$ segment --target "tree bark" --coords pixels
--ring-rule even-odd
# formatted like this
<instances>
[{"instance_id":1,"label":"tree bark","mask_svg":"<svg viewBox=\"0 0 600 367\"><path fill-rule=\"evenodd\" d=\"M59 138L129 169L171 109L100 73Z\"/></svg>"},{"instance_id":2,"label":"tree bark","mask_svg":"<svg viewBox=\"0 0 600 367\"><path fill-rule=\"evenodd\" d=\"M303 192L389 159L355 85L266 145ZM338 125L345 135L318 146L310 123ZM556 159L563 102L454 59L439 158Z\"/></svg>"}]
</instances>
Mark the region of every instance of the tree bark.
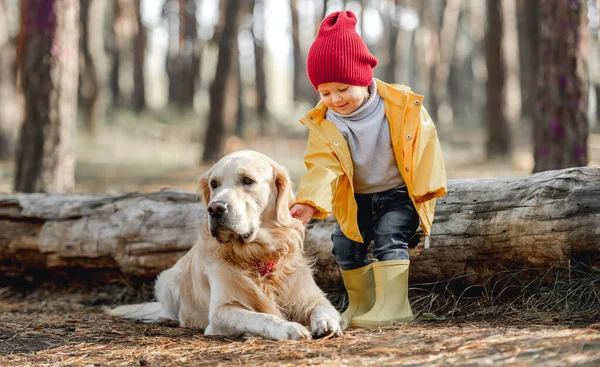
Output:
<instances>
[{"instance_id":1,"label":"tree bark","mask_svg":"<svg viewBox=\"0 0 600 367\"><path fill-rule=\"evenodd\" d=\"M537 33L538 19L537 1L523 0L517 0L518 41L519 45L520 75L522 102L522 116L531 121L534 115L535 107L536 71L538 63L537 58L537 44L538 38Z\"/></svg>"},{"instance_id":2,"label":"tree bark","mask_svg":"<svg viewBox=\"0 0 600 367\"><path fill-rule=\"evenodd\" d=\"M217 67L214 79L210 87L210 108L208 126L205 138L202 160L203 163L212 163L219 159L223 152L226 133L226 128L224 119L225 97L227 94L227 81L232 77L234 65L233 57L238 53L234 51L238 46L237 37L240 21L239 13L242 6L236 1L230 0L226 0L224 9L225 13L225 20L223 29L219 39L219 46Z\"/></svg>"},{"instance_id":3,"label":"tree bark","mask_svg":"<svg viewBox=\"0 0 600 367\"><path fill-rule=\"evenodd\" d=\"M198 3L197 0L166 0L163 9L164 16L167 20L169 31L169 41L167 57L167 72L169 79L169 101L180 107L187 108L193 107L196 85L199 74L199 62L200 50L198 49L201 45L198 39L196 12Z\"/></svg>"},{"instance_id":4,"label":"tree bark","mask_svg":"<svg viewBox=\"0 0 600 367\"><path fill-rule=\"evenodd\" d=\"M452 61L455 49L458 21L462 6L462 0L446 0L446 4L443 11L443 19L441 25L439 37L439 61L436 66L434 77L434 88L433 90L436 95L437 107L438 110L436 114L437 118L438 126L449 125L453 123L451 104L449 98L449 79Z\"/></svg>"},{"instance_id":5,"label":"tree bark","mask_svg":"<svg viewBox=\"0 0 600 367\"><path fill-rule=\"evenodd\" d=\"M29 0L21 5L21 19L19 64L25 103L25 115L17 150L17 162L15 178L15 190L23 192L62 192L71 191L74 186L74 136L77 111L77 100L79 37L79 0Z\"/></svg>"},{"instance_id":6,"label":"tree bark","mask_svg":"<svg viewBox=\"0 0 600 367\"><path fill-rule=\"evenodd\" d=\"M146 98L145 87L144 70L146 54L147 36L146 28L142 20L141 0L135 0L134 3L135 4L136 16L137 32L134 38L133 54L134 58L133 67L133 85L132 106L134 110L139 113L146 108ZM192 92L192 99L193 97L193 90Z\"/></svg>"},{"instance_id":7,"label":"tree bark","mask_svg":"<svg viewBox=\"0 0 600 367\"><path fill-rule=\"evenodd\" d=\"M525 281L543 276L548 269L569 260L582 262L590 266L600 266L600 202L596 199L600 188L600 168L583 167L548 172L525 177L458 180L450 180L448 196L438 199L436 216L430 239L430 247L426 249L422 231L418 235L409 251L411 259L410 277L412 285L454 279L453 284L457 289L482 285L491 277L500 273L521 271L521 279ZM163 191L147 194L132 194L121 196L89 195L0 194L0 272L7 274L22 274L30 271L79 267L120 270L127 275L150 278L169 267L197 241L200 229L204 224L205 206L197 202L197 196L190 193L171 191ZM343 288L342 280L331 253L331 235L335 223L331 218L308 224L305 252L308 257L316 260L315 279L324 290L338 290Z\"/></svg>"},{"instance_id":8,"label":"tree bark","mask_svg":"<svg viewBox=\"0 0 600 367\"><path fill-rule=\"evenodd\" d=\"M293 101L297 102L301 100L302 92L302 79L307 77L304 76L305 66L302 57L302 52L300 43L299 28L299 18L297 4L297 0L290 0L291 25L292 29L291 36L292 36L293 58L294 62L293 67Z\"/></svg>"},{"instance_id":9,"label":"tree bark","mask_svg":"<svg viewBox=\"0 0 600 367\"><path fill-rule=\"evenodd\" d=\"M387 55L383 55L388 59L384 69L384 80L390 83L396 83L398 79L396 76L396 69L401 67L398 62L397 52L398 38L402 31L398 19L401 14L399 0L391 1L387 4L389 13L384 15L384 23L387 27L386 31L387 45L386 49Z\"/></svg>"},{"instance_id":10,"label":"tree bark","mask_svg":"<svg viewBox=\"0 0 600 367\"><path fill-rule=\"evenodd\" d=\"M588 126L587 113L589 89L587 67L587 37L586 4L585 0L538 2L539 11L538 28L538 60L534 147L534 172L569 167L586 165L588 160Z\"/></svg>"},{"instance_id":11,"label":"tree bark","mask_svg":"<svg viewBox=\"0 0 600 367\"><path fill-rule=\"evenodd\" d=\"M252 30L254 46L255 64L256 100L256 110L259 124L259 132L261 136L265 136L266 132L268 116L267 102L268 94L267 94L265 66L265 13L264 0L256 0L254 8L253 25Z\"/></svg>"},{"instance_id":12,"label":"tree bark","mask_svg":"<svg viewBox=\"0 0 600 367\"><path fill-rule=\"evenodd\" d=\"M4 0L0 0L0 160L14 159L16 149L20 118L19 107L16 94L16 79L14 71L14 65L16 62L16 51L13 43L10 38L7 25L8 15Z\"/></svg>"},{"instance_id":13,"label":"tree bark","mask_svg":"<svg viewBox=\"0 0 600 367\"><path fill-rule=\"evenodd\" d=\"M486 90L487 102L486 106L487 116L487 130L488 134L487 145L487 158L492 159L502 157L507 157L510 153L510 128L504 112L506 95L505 94L506 72L506 66L502 42L504 30L504 25L501 0L487 0L488 24L485 41L486 59L488 78L486 85Z\"/></svg>"},{"instance_id":14,"label":"tree bark","mask_svg":"<svg viewBox=\"0 0 600 367\"><path fill-rule=\"evenodd\" d=\"M108 58L105 51L105 41L104 22L107 4L106 0L81 0L80 18L81 28L81 45L84 63L81 66L81 83L80 88L85 109L85 125L91 135L95 134L98 126L103 123L107 112L109 99L109 65Z\"/></svg>"},{"instance_id":15,"label":"tree bark","mask_svg":"<svg viewBox=\"0 0 600 367\"><path fill-rule=\"evenodd\" d=\"M129 63L135 59L134 50L132 46L137 33L136 11L134 3L130 0L113 0L112 13L111 51L110 82L109 82L111 93L113 106L129 105L131 102L130 95L125 95L121 87L121 79L129 69Z\"/></svg>"},{"instance_id":16,"label":"tree bark","mask_svg":"<svg viewBox=\"0 0 600 367\"><path fill-rule=\"evenodd\" d=\"M421 32L428 34L428 40L425 53L425 59L428 71L428 97L427 102L428 110L434 122L439 123L439 117L438 112L440 105L436 91L437 86L436 81L437 69L440 63L440 32L441 28L443 11L440 2L435 0L431 0L422 4L423 8L424 22L428 25Z\"/></svg>"}]
</instances>

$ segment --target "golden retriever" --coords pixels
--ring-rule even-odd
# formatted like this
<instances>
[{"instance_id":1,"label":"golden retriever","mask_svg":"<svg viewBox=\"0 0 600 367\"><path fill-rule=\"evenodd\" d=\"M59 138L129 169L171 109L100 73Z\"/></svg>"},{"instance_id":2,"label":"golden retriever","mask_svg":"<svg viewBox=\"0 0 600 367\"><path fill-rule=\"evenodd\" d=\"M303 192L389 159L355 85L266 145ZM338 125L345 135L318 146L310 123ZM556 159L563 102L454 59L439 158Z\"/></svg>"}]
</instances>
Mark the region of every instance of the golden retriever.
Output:
<instances>
[{"instance_id":1,"label":"golden retriever","mask_svg":"<svg viewBox=\"0 0 600 367\"><path fill-rule=\"evenodd\" d=\"M294 200L289 175L285 169L266 156L253 151L239 151L225 156L199 179L199 192L207 207L206 218L199 241L175 265L158 276L155 288L156 302L122 306L105 311L112 315L149 322L165 319L178 320L181 326L204 329L206 335L228 335L245 333L270 339L294 339L316 337L332 334L339 335L345 326L339 314L315 283L309 264L303 253L304 229L301 222L291 217L289 209Z\"/></svg>"}]
</instances>

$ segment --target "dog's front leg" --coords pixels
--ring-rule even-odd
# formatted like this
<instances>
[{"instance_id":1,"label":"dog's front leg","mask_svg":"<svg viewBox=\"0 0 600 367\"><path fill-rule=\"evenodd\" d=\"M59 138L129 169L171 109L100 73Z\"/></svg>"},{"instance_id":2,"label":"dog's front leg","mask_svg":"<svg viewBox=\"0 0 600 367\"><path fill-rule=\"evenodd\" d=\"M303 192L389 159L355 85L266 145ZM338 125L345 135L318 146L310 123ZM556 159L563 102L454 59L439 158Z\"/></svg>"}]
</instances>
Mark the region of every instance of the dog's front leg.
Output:
<instances>
[{"instance_id":1,"label":"dog's front leg","mask_svg":"<svg viewBox=\"0 0 600 367\"><path fill-rule=\"evenodd\" d=\"M342 328L346 329L347 325L342 325L342 321L338 311L327 301L326 302L316 306L311 313L311 327L312 335L317 338L329 335L342 336Z\"/></svg>"},{"instance_id":2,"label":"dog's front leg","mask_svg":"<svg viewBox=\"0 0 600 367\"><path fill-rule=\"evenodd\" d=\"M303 339L311 337L311 333L301 324L284 320L274 315L251 311L232 305L224 305L217 308L211 315L209 325L205 331L205 335L232 335L240 333L248 333L254 335L276 340L289 339Z\"/></svg>"}]
</instances>

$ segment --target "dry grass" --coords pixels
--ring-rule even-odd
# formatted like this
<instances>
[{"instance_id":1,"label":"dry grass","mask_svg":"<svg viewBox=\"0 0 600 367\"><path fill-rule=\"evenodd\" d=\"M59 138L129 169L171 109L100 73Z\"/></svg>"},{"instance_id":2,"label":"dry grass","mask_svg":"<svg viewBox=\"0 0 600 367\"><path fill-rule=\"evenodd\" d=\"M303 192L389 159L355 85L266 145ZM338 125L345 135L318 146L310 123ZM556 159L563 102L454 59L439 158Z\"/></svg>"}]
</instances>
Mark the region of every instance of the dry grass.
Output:
<instances>
[{"instance_id":1,"label":"dry grass","mask_svg":"<svg viewBox=\"0 0 600 367\"><path fill-rule=\"evenodd\" d=\"M531 279L528 273L539 274L540 269L525 269L518 271L506 271L495 274L481 287L469 287L455 293L453 283L459 282L460 278L469 276L468 274L445 281L427 284L413 285L411 289L413 307L417 309L423 319L436 319L448 317L459 317L465 319L509 318L523 320L541 319L562 320L575 320L600 321L600 270L587 267L584 263L568 262L564 264L556 264L547 270L542 277Z\"/></svg>"}]
</instances>

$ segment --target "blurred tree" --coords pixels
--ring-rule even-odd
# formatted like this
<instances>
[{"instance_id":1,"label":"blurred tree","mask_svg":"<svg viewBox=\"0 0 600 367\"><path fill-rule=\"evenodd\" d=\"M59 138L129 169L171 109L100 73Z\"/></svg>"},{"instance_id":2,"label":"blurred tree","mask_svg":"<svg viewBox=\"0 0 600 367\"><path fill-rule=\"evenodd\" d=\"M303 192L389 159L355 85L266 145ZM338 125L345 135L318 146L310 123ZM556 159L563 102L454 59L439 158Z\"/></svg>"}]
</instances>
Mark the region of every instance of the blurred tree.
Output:
<instances>
[{"instance_id":1,"label":"blurred tree","mask_svg":"<svg viewBox=\"0 0 600 367\"><path fill-rule=\"evenodd\" d=\"M142 20L142 11L141 6L142 0L134 0L135 12L135 20L137 32L134 37L133 54L133 83L132 106L134 110L139 113L146 108L146 97L145 88L144 69L146 56L147 36L146 28ZM200 70L198 66L196 70Z\"/></svg>"},{"instance_id":2,"label":"blurred tree","mask_svg":"<svg viewBox=\"0 0 600 367\"><path fill-rule=\"evenodd\" d=\"M253 12L253 23L252 30L254 46L255 66L256 100L256 109L259 122L259 132L262 137L266 134L266 126L268 118L267 100L268 96L267 94L265 66L265 17L264 0L256 0Z\"/></svg>"},{"instance_id":3,"label":"blurred tree","mask_svg":"<svg viewBox=\"0 0 600 367\"><path fill-rule=\"evenodd\" d=\"M365 14L365 11L369 3L369 0L360 0L360 5L361 5L360 9L360 13L358 14L358 18L360 21L357 25L357 31L360 35L364 37ZM389 0L392 2L398 2L395 0Z\"/></svg>"},{"instance_id":4,"label":"blurred tree","mask_svg":"<svg viewBox=\"0 0 600 367\"><path fill-rule=\"evenodd\" d=\"M15 191L26 192L59 192L72 191L74 187L74 136L76 127L79 41L79 0L30 0L21 4L21 13L18 60L25 103L25 114L17 150L15 182Z\"/></svg>"},{"instance_id":5,"label":"blurred tree","mask_svg":"<svg viewBox=\"0 0 600 367\"><path fill-rule=\"evenodd\" d=\"M106 0L81 0L80 14L81 30L81 35L80 44L83 62L80 66L80 83L79 87L82 103L85 108L84 123L89 133L94 135L98 125L103 123L108 106L108 76L109 68L108 59L105 50L105 40L104 23L106 11Z\"/></svg>"},{"instance_id":6,"label":"blurred tree","mask_svg":"<svg viewBox=\"0 0 600 367\"><path fill-rule=\"evenodd\" d=\"M192 107L195 94L196 82L199 79L202 44L198 41L197 20L196 13L198 6L198 0L165 0L163 8L163 16L167 19L169 32L169 39L166 66L169 79L169 101L181 107Z\"/></svg>"},{"instance_id":7,"label":"blurred tree","mask_svg":"<svg viewBox=\"0 0 600 367\"><path fill-rule=\"evenodd\" d=\"M245 122L243 103L244 86L241 78L242 74L240 59L240 51L239 42L236 42L236 46L232 50L232 67L231 76L227 82L227 93L226 98L229 107L225 113L226 117L225 118L226 121L234 121L234 125L233 134L239 137L243 136L243 133ZM240 25L236 39L239 39L239 35L243 22L240 21ZM228 112L234 115L228 118ZM253 0L248 0L248 2L253 2Z\"/></svg>"},{"instance_id":8,"label":"blurred tree","mask_svg":"<svg viewBox=\"0 0 600 367\"><path fill-rule=\"evenodd\" d=\"M485 102L485 80L481 81L476 77L474 66L485 64L484 40L485 17L477 13L483 9L485 12L485 2L479 2L465 1L459 16L456 35L456 48L450 68L449 79L449 97L452 108L453 117L457 127L472 127L474 122L478 123L485 120L481 115L481 109Z\"/></svg>"},{"instance_id":9,"label":"blurred tree","mask_svg":"<svg viewBox=\"0 0 600 367\"><path fill-rule=\"evenodd\" d=\"M428 75L428 111L434 121L439 122L439 117L438 113L439 107L439 102L436 90L437 86L435 77L440 60L440 32L442 21L443 8L444 3L436 0L429 0L427 4L423 4L424 9L423 13L424 19L423 23L427 25L423 31L427 36L423 38L426 44L425 58L428 72L424 74Z\"/></svg>"},{"instance_id":10,"label":"blurred tree","mask_svg":"<svg viewBox=\"0 0 600 367\"><path fill-rule=\"evenodd\" d=\"M425 95L428 112L431 109L428 90L429 80L429 61L428 42L425 41L429 39L429 24L425 14L427 6L427 1L416 1L412 7L417 11L419 22L418 26L414 32L414 39L413 43L414 47L412 51L414 59L414 63L415 83L414 87L417 92Z\"/></svg>"},{"instance_id":11,"label":"blurred tree","mask_svg":"<svg viewBox=\"0 0 600 367\"><path fill-rule=\"evenodd\" d=\"M535 108L536 74L536 70L538 63L537 43L538 39L537 33L538 21L537 1L525 0L517 0L517 15L520 69L520 76L522 103L522 116L529 121L533 120Z\"/></svg>"},{"instance_id":12,"label":"blurred tree","mask_svg":"<svg viewBox=\"0 0 600 367\"><path fill-rule=\"evenodd\" d=\"M488 77L486 88L487 104L486 102L487 120L487 130L488 134L487 145L487 158L492 159L509 156L510 152L510 128L504 112L505 104L505 98L506 66L502 42L504 30L504 26L502 8L502 0L487 0L487 27L485 39L486 62Z\"/></svg>"},{"instance_id":13,"label":"blurred tree","mask_svg":"<svg viewBox=\"0 0 600 367\"><path fill-rule=\"evenodd\" d=\"M389 83L396 83L396 69L398 66L399 61L397 57L397 52L398 36L402 31L400 27L400 12L402 11L400 7L400 0L392 0L387 2L388 10L390 10L381 15L384 20L385 36L387 39L387 47L385 47L385 53L384 57L387 62L384 62L383 80ZM360 12L364 14L364 10ZM403 6L406 6L403 1ZM364 20L360 23L364 23Z\"/></svg>"},{"instance_id":14,"label":"blurred tree","mask_svg":"<svg viewBox=\"0 0 600 367\"><path fill-rule=\"evenodd\" d=\"M439 60L436 66L434 75L433 90L436 95L437 107L436 120L441 124L450 124L453 122L452 109L449 97L449 82L450 68L454 53L456 40L457 25L462 5L462 0L446 0L440 31L439 40Z\"/></svg>"},{"instance_id":15,"label":"blurred tree","mask_svg":"<svg viewBox=\"0 0 600 367\"><path fill-rule=\"evenodd\" d=\"M219 4L218 9L220 9L219 13L219 17L217 23L214 25L213 34L212 38L210 42L219 44L218 43L220 39L222 30L223 30L225 19L225 12L221 10L225 9L225 2L228 0L218 0Z\"/></svg>"},{"instance_id":16,"label":"blurred tree","mask_svg":"<svg viewBox=\"0 0 600 367\"><path fill-rule=\"evenodd\" d=\"M587 19L587 8L585 0L538 2L538 64L536 82L537 88L536 97L534 147L534 172L586 165L588 161L588 150L587 143L589 131L587 114L589 86L587 68Z\"/></svg>"},{"instance_id":17,"label":"blurred tree","mask_svg":"<svg viewBox=\"0 0 600 367\"><path fill-rule=\"evenodd\" d=\"M4 0L0 0L0 160L2 160L14 158L18 134L19 123L18 108L16 98L16 84L14 68L16 61L16 57L15 48L8 32L8 21L7 9L5 5Z\"/></svg>"},{"instance_id":18,"label":"blurred tree","mask_svg":"<svg viewBox=\"0 0 600 367\"><path fill-rule=\"evenodd\" d=\"M110 36L111 63L109 80L113 106L119 106L130 103L130 95L126 94L121 85L121 80L130 75L128 66L135 63L131 60L135 59L133 43L138 31L135 3L130 0L114 0L112 5L112 28ZM128 82L123 86L128 86Z\"/></svg>"},{"instance_id":19,"label":"blurred tree","mask_svg":"<svg viewBox=\"0 0 600 367\"><path fill-rule=\"evenodd\" d=\"M300 101L302 93L302 80L306 79L305 74L306 69L302 55L299 36L299 19L297 5L297 0L290 0L291 21L292 27L292 35L293 57L294 62L293 67L293 101Z\"/></svg>"},{"instance_id":20,"label":"blurred tree","mask_svg":"<svg viewBox=\"0 0 600 367\"><path fill-rule=\"evenodd\" d=\"M329 0L315 0L315 4L320 3L321 8L321 12L316 12L315 27L314 35L315 33L315 36L318 32L321 23L323 19L327 16L328 12Z\"/></svg>"},{"instance_id":21,"label":"blurred tree","mask_svg":"<svg viewBox=\"0 0 600 367\"><path fill-rule=\"evenodd\" d=\"M225 98L227 93L227 82L235 72L234 68L236 64L233 59L237 45L237 36L241 18L240 14L248 8L241 5L239 0L224 0L224 7L221 9L224 13L224 18L223 27L219 39L219 47L217 65L215 76L210 87L210 108L208 126L206 133L202 158L202 163L212 163L219 159L223 153L224 141L227 133L226 124L229 124L224 119ZM247 5L249 0L242 0L243 5Z\"/></svg>"}]
</instances>

